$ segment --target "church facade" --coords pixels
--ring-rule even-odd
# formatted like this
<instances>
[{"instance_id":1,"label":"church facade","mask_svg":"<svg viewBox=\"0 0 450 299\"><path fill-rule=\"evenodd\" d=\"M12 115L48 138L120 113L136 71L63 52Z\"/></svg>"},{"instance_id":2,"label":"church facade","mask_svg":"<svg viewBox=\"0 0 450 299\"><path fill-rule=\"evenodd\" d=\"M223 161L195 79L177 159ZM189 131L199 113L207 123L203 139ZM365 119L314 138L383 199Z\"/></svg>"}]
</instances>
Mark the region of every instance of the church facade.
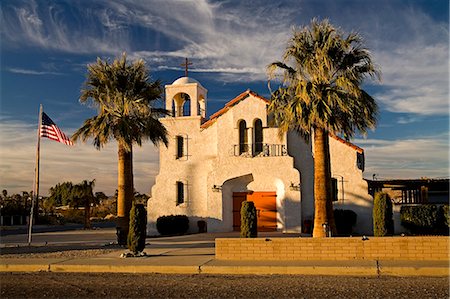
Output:
<instances>
[{"instance_id":1,"label":"church facade","mask_svg":"<svg viewBox=\"0 0 450 299\"><path fill-rule=\"evenodd\" d=\"M166 215L187 215L190 220L190 232L198 232L197 221L205 221L208 232L217 232L238 231L240 227L240 208L243 200L253 200L257 209L258 231L279 231L287 233L310 233L314 212L314 193L313 152L311 146L295 133L288 133L280 138L277 128L269 126L267 108L269 104L268 100L249 90L242 93L231 100L221 109L206 119L207 99L207 89L194 79L189 77L182 77L165 87L166 110L172 111L172 116L160 119L169 132L169 145L160 147L160 171L151 190L151 196L147 204L148 222L147 235L157 235L156 222L158 217ZM362 149L335 136L330 136L330 149L335 208L354 210L359 218L354 232L363 234L372 231L372 198L368 193L367 182L363 179L364 153Z\"/></svg>"}]
</instances>

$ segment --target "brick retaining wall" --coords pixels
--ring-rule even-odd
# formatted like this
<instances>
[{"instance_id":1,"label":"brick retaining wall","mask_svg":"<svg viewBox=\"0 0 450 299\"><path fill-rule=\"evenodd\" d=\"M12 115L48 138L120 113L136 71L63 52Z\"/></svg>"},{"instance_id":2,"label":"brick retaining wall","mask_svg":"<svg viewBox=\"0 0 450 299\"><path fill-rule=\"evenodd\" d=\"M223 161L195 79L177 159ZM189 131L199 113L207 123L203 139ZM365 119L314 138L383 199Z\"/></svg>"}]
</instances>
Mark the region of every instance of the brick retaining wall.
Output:
<instances>
[{"instance_id":1,"label":"brick retaining wall","mask_svg":"<svg viewBox=\"0 0 450 299\"><path fill-rule=\"evenodd\" d=\"M429 236L419 237L371 237L367 240L363 241L361 237L335 238L257 238L253 239L227 238L217 238L215 241L215 251L216 259L229 260L449 260L449 237L441 236Z\"/></svg>"}]
</instances>

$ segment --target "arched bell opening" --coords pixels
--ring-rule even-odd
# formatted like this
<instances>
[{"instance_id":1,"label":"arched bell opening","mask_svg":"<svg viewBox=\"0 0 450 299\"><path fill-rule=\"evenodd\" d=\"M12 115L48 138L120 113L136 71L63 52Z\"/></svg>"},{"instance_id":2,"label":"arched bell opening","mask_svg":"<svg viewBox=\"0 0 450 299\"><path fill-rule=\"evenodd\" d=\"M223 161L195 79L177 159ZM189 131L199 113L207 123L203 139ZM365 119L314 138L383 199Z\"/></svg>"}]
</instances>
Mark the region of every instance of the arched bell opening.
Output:
<instances>
[{"instance_id":1,"label":"arched bell opening","mask_svg":"<svg viewBox=\"0 0 450 299\"><path fill-rule=\"evenodd\" d=\"M172 108L172 115L175 117L187 116L191 116L191 100L189 95L185 93L178 93L173 97Z\"/></svg>"}]
</instances>

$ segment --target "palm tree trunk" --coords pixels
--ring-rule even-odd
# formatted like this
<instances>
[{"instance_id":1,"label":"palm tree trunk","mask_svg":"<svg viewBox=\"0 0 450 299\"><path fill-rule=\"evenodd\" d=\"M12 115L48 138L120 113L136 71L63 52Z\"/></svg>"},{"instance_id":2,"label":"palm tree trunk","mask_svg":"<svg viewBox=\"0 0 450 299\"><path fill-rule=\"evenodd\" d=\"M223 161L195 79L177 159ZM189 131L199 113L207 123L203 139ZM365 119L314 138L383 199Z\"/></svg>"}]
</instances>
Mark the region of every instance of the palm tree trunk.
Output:
<instances>
[{"instance_id":1,"label":"palm tree trunk","mask_svg":"<svg viewBox=\"0 0 450 299\"><path fill-rule=\"evenodd\" d=\"M330 158L328 134L326 130L319 128L314 128L314 197L315 205L314 224L313 237L327 237L323 227L323 223L327 223L332 233L335 233L335 224L333 214L333 210L331 194L331 177Z\"/></svg>"},{"instance_id":2,"label":"palm tree trunk","mask_svg":"<svg viewBox=\"0 0 450 299\"><path fill-rule=\"evenodd\" d=\"M118 184L117 207L117 231L118 243L121 245L126 245L126 242L129 229L129 219L133 196L134 187L133 184L132 161L132 150L128 151L126 150L124 145L119 142L118 149Z\"/></svg>"}]
</instances>

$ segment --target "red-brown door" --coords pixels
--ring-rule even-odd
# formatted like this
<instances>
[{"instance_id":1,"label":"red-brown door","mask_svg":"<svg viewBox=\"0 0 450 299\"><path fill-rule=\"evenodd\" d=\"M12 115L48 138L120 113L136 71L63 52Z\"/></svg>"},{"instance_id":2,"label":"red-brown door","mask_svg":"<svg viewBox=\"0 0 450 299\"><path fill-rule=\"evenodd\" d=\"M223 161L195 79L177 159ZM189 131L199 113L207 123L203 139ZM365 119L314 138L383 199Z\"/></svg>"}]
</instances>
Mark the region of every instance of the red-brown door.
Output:
<instances>
[{"instance_id":1,"label":"red-brown door","mask_svg":"<svg viewBox=\"0 0 450 299\"><path fill-rule=\"evenodd\" d=\"M276 207L276 192L254 192L250 193L242 192L233 193L233 231L240 231L240 210L242 202L245 200L254 202L257 211L258 223L258 231L275 231L277 227L277 220L276 216L277 212Z\"/></svg>"}]
</instances>

